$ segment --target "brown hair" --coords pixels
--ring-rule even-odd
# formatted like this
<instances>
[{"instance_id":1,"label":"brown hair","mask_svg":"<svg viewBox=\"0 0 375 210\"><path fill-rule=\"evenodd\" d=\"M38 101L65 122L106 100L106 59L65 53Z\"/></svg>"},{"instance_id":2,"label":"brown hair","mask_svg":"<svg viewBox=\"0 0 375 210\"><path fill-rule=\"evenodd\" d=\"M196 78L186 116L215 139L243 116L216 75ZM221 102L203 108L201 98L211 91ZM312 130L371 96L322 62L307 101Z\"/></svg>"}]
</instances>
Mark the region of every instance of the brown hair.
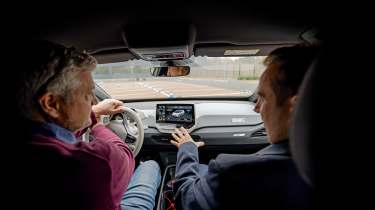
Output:
<instances>
[{"instance_id":1,"label":"brown hair","mask_svg":"<svg viewBox=\"0 0 375 210\"><path fill-rule=\"evenodd\" d=\"M299 44L294 46L288 47L284 47L276 49L269 54L263 63L268 66L275 63L278 67L276 74L271 80L272 88L276 94L277 100L277 105L282 105L285 101L287 97L291 96L296 95L301 84L303 80L305 74L316 57L318 52L318 47L314 45L304 44Z\"/></svg>"}]
</instances>

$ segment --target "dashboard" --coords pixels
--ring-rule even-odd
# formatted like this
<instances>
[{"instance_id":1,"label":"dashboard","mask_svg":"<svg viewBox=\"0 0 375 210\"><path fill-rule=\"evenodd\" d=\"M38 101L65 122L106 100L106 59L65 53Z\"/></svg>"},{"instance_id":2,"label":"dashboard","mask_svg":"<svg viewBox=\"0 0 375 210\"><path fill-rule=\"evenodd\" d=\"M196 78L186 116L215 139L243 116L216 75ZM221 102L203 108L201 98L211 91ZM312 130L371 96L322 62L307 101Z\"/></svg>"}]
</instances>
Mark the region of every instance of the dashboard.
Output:
<instances>
[{"instance_id":1,"label":"dashboard","mask_svg":"<svg viewBox=\"0 0 375 210\"><path fill-rule=\"evenodd\" d=\"M145 127L145 134L144 147L167 146L172 146L169 141L172 139L171 135L176 127L185 126L194 140L203 140L208 147L212 146L216 147L225 146L237 146L253 144L264 144L268 143L263 123L259 114L253 111L254 103L247 101L210 101L212 100L202 101L195 100L191 101L163 101L141 102L126 103L126 106L135 109L140 115Z\"/></svg>"}]
</instances>

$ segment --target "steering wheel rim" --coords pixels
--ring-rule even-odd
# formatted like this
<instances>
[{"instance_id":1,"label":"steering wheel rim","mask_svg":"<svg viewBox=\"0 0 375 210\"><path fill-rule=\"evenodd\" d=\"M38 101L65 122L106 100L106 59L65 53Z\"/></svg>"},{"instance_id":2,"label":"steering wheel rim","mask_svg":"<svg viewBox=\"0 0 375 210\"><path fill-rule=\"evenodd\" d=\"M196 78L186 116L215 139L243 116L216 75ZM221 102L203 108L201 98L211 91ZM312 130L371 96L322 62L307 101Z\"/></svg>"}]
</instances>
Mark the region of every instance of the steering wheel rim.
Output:
<instances>
[{"instance_id":1,"label":"steering wheel rim","mask_svg":"<svg viewBox=\"0 0 375 210\"><path fill-rule=\"evenodd\" d=\"M134 156L137 156L140 151L144 141L144 126L142 120L136 112L130 108L126 107L124 107L124 112L120 114L122 114L122 118L123 118L122 122L125 129L127 133L127 137L132 139L136 141L133 142L124 142L132 149ZM137 133L134 133L133 129L129 123L130 120L132 120L136 123ZM128 121L127 117L132 118Z\"/></svg>"}]
</instances>

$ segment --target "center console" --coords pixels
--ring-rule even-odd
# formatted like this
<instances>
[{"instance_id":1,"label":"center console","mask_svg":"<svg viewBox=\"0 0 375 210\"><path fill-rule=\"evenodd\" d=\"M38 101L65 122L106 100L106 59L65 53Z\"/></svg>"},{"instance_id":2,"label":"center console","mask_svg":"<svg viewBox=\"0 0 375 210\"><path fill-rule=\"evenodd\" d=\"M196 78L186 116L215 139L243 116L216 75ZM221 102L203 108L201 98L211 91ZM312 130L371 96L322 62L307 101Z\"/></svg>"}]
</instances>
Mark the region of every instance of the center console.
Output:
<instances>
[{"instance_id":1,"label":"center console","mask_svg":"<svg viewBox=\"0 0 375 210\"><path fill-rule=\"evenodd\" d=\"M157 206L156 210L173 210L174 203L173 187L173 183L175 175L175 165L168 165L165 170L163 174L162 182L161 183L160 191L158 199Z\"/></svg>"},{"instance_id":2,"label":"center console","mask_svg":"<svg viewBox=\"0 0 375 210\"><path fill-rule=\"evenodd\" d=\"M152 137L157 140L169 142L171 138L171 133L174 133L175 128L182 127L186 128L190 132L194 128L196 120L195 109L194 104L183 104L168 103L164 104L156 104L156 127L159 131L161 133ZM163 174L157 206L156 210L171 210L175 209L174 205L173 184L174 179L175 175L175 164L166 163L168 164ZM201 138L195 135L190 135L195 141Z\"/></svg>"}]
</instances>

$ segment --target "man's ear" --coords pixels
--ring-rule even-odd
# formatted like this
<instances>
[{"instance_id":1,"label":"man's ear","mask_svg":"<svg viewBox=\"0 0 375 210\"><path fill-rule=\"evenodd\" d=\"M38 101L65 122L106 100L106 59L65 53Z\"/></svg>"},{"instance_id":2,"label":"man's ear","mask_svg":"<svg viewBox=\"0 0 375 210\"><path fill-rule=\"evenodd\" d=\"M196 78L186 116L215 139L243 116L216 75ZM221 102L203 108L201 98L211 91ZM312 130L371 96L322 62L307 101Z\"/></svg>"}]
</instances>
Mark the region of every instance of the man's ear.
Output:
<instances>
[{"instance_id":1,"label":"man's ear","mask_svg":"<svg viewBox=\"0 0 375 210\"><path fill-rule=\"evenodd\" d=\"M47 92L39 98L38 102L42 110L48 116L54 119L60 117L61 107L61 101L59 97L55 95L50 92Z\"/></svg>"},{"instance_id":2,"label":"man's ear","mask_svg":"<svg viewBox=\"0 0 375 210\"><path fill-rule=\"evenodd\" d=\"M289 98L289 105L290 103L289 109L290 113L292 113L296 105L298 97L296 96L298 95L295 95Z\"/></svg>"}]
</instances>

